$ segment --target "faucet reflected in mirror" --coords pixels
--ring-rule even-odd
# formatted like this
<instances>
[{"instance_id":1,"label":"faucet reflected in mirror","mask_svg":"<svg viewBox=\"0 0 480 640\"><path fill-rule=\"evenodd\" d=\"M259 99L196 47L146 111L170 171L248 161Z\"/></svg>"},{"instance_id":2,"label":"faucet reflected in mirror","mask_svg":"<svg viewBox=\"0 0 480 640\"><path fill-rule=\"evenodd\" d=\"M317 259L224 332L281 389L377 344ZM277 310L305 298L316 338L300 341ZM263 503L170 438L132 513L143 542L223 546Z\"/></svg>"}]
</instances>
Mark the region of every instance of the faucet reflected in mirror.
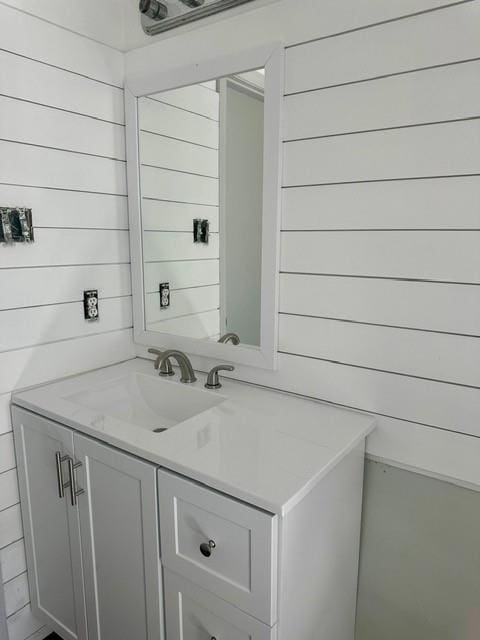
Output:
<instances>
[{"instance_id":1,"label":"faucet reflected in mirror","mask_svg":"<svg viewBox=\"0 0 480 640\"><path fill-rule=\"evenodd\" d=\"M223 335L219 338L218 342L221 343L226 344L230 341L233 345L237 346L240 344L240 340L239 336L235 333L231 332L228 333Z\"/></svg>"}]
</instances>

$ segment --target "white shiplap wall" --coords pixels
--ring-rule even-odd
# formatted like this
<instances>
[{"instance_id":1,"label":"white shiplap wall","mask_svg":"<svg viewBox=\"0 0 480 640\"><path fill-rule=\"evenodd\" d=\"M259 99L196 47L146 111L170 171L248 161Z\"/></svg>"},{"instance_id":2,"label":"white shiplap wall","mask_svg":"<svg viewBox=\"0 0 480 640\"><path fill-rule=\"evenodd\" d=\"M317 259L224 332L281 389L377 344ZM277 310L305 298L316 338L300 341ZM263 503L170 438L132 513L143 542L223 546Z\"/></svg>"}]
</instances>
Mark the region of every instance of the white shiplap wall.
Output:
<instances>
[{"instance_id":1,"label":"white shiplap wall","mask_svg":"<svg viewBox=\"0 0 480 640\"><path fill-rule=\"evenodd\" d=\"M47 631L31 616L9 409L10 394L15 389L116 362L132 356L132 319L124 144L123 59L120 53L0 4L0 206L32 206L36 241L32 246L0 247L0 564L9 640L41 639ZM98 287L100 298L100 321L90 324L83 320L82 290Z\"/></svg>"},{"instance_id":2,"label":"white shiplap wall","mask_svg":"<svg viewBox=\"0 0 480 640\"><path fill-rule=\"evenodd\" d=\"M186 64L188 50L207 57L220 48L228 54L242 49L247 38L251 47L279 38L287 44L284 110L284 157L280 310L279 368L275 374L237 367L237 377L376 414L379 427L368 443L369 455L478 488L480 477L477 461L480 454L480 123L480 0L449 3L415 0L411 2L290 2L286 1L127 54L127 71L139 70L148 58Z\"/></svg>"},{"instance_id":3,"label":"white shiplap wall","mask_svg":"<svg viewBox=\"0 0 480 640\"><path fill-rule=\"evenodd\" d=\"M379 429L369 442L369 454L460 482L480 484L478 350L480 307L478 248L480 213L479 109L480 1L446 3L441 0L334 0L297 2L282 0L272 5L156 44L158 66L191 62L192 51L212 55L279 38L288 44L285 108L285 169L283 197L281 299L279 371L275 374L236 368L239 377L378 414ZM0 353L0 550L7 608L15 609L25 596L23 547L9 418L9 393L15 388L116 361L131 356L129 321L121 302L130 293L123 153L122 59L117 52L0 5L0 152L0 196L11 204L33 205L39 243L0 254L0 327L15 348ZM119 313L102 301L105 323L97 325L99 335L85 336L78 292L96 285ZM8 618L11 639L41 638L27 604ZM126 57L129 65L151 64L150 52L139 50Z\"/></svg>"},{"instance_id":4,"label":"white shiplap wall","mask_svg":"<svg viewBox=\"0 0 480 640\"><path fill-rule=\"evenodd\" d=\"M282 230L280 346L284 367L288 362L292 376L281 375L283 386L314 396L378 414L378 429L369 442L369 454L465 482L480 483L477 465L461 452L480 451L480 378L479 374L480 350L480 146L480 2L474 1L292 47L287 50L284 137L284 201Z\"/></svg>"},{"instance_id":5,"label":"white shiplap wall","mask_svg":"<svg viewBox=\"0 0 480 640\"><path fill-rule=\"evenodd\" d=\"M202 339L217 336L220 330L219 297L219 154L219 95L213 82L166 91L138 100L140 148L142 210L145 286L145 312L147 329ZM193 222L194 218L207 218L210 223L210 236L208 245L193 243ZM170 282L170 308L159 308L159 286L160 282Z\"/></svg>"}]
</instances>

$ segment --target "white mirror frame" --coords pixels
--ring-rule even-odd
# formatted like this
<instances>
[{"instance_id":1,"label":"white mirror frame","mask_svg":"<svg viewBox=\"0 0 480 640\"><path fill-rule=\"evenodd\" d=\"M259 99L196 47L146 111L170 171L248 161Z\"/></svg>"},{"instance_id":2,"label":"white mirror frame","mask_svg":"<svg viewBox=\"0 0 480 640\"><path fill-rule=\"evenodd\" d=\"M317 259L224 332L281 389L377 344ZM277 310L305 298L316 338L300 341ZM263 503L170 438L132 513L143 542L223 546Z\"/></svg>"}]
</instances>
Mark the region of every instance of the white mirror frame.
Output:
<instances>
[{"instance_id":1,"label":"white mirror frame","mask_svg":"<svg viewBox=\"0 0 480 640\"><path fill-rule=\"evenodd\" d=\"M136 343L162 349L175 348L190 354L225 361L269 369L277 368L280 231L281 219L282 137L282 111L284 80L284 46L278 43L212 59L198 60L187 67L171 67L167 70L155 70L153 64L140 73L127 74L125 90L128 201L129 211L134 331L134 338ZM259 68L265 68L265 121L264 134L262 244L261 303L261 330L260 347L226 344L145 330L144 288L143 241L142 233L138 114L137 99L144 96Z\"/></svg>"}]
</instances>

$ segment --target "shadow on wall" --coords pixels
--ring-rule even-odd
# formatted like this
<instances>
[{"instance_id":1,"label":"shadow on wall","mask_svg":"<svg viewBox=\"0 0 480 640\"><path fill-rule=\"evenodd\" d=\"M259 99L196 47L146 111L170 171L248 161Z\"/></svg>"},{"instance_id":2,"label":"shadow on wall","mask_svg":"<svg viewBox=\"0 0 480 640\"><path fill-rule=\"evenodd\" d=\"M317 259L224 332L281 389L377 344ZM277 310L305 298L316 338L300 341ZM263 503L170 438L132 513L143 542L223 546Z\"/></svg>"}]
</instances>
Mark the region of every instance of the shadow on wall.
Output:
<instances>
[{"instance_id":1,"label":"shadow on wall","mask_svg":"<svg viewBox=\"0 0 480 640\"><path fill-rule=\"evenodd\" d=\"M366 467L356 640L478 640L480 636L480 493L417 474L367 460Z\"/></svg>"}]
</instances>

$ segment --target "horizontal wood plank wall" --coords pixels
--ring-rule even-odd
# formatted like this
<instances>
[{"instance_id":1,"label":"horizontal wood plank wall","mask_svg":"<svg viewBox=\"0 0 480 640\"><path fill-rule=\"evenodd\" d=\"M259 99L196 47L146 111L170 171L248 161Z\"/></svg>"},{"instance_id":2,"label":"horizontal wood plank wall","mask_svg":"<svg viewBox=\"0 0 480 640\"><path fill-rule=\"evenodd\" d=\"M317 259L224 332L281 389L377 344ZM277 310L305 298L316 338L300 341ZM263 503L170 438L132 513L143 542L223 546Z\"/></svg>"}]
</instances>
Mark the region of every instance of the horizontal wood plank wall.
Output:
<instances>
[{"instance_id":1,"label":"horizontal wood plank wall","mask_svg":"<svg viewBox=\"0 0 480 640\"><path fill-rule=\"evenodd\" d=\"M232 376L377 415L378 428L368 441L368 455L479 488L480 474L476 458L480 450L480 250L480 0L459 3L395 2L336 3L305 0L301 12L284 2L238 18L222 29L210 27L189 34L189 47L206 50L210 39L232 53L241 48L247 33L251 46L265 43L265 24L270 35L286 42L286 80L283 130L284 158L278 371L271 373L238 366ZM166 60L178 55L187 64L183 37L158 45L157 56ZM127 69L142 66L142 51L127 55ZM195 363L206 370L212 363L197 359Z\"/></svg>"},{"instance_id":2,"label":"horizontal wood plank wall","mask_svg":"<svg viewBox=\"0 0 480 640\"><path fill-rule=\"evenodd\" d=\"M145 265L144 272L146 326L148 330L177 334L198 338L213 338L219 334L219 161L218 153L219 135L219 96L214 87L199 84L157 94L139 99L139 111L143 244ZM194 218L207 218L210 224L209 244L193 243L193 222ZM169 309L161 309L159 303L159 285L169 281L171 291Z\"/></svg>"},{"instance_id":3,"label":"horizontal wood plank wall","mask_svg":"<svg viewBox=\"0 0 480 640\"><path fill-rule=\"evenodd\" d=\"M30 246L0 247L0 562L9 640L40 639L47 633L31 614L23 543L15 460L9 408L11 394L15 389L116 362L132 357L132 315L125 171L125 146L122 55L118 52L0 4L0 78L0 206L31 206L35 229L35 243ZM83 318L83 289L98 288L100 299L100 321L88 324Z\"/></svg>"},{"instance_id":4,"label":"horizontal wood plank wall","mask_svg":"<svg viewBox=\"0 0 480 640\"><path fill-rule=\"evenodd\" d=\"M472 484L480 484L479 466L446 459L445 447L457 452L480 449L480 62L479 1L450 7L287 48L284 135L284 191L282 225L280 348L280 385L290 390L377 414L380 426L368 442L369 454Z\"/></svg>"},{"instance_id":5,"label":"horizontal wood plank wall","mask_svg":"<svg viewBox=\"0 0 480 640\"><path fill-rule=\"evenodd\" d=\"M287 57L286 94L305 92L350 83L359 83L368 79L381 78L411 71L466 61L478 58L478 21L479 13L478 2L474 1L464 3L447 3L436 11L430 11L421 1L417 6L419 14L355 30L291 47ZM451 28L455 24L455 34Z\"/></svg>"}]
</instances>

